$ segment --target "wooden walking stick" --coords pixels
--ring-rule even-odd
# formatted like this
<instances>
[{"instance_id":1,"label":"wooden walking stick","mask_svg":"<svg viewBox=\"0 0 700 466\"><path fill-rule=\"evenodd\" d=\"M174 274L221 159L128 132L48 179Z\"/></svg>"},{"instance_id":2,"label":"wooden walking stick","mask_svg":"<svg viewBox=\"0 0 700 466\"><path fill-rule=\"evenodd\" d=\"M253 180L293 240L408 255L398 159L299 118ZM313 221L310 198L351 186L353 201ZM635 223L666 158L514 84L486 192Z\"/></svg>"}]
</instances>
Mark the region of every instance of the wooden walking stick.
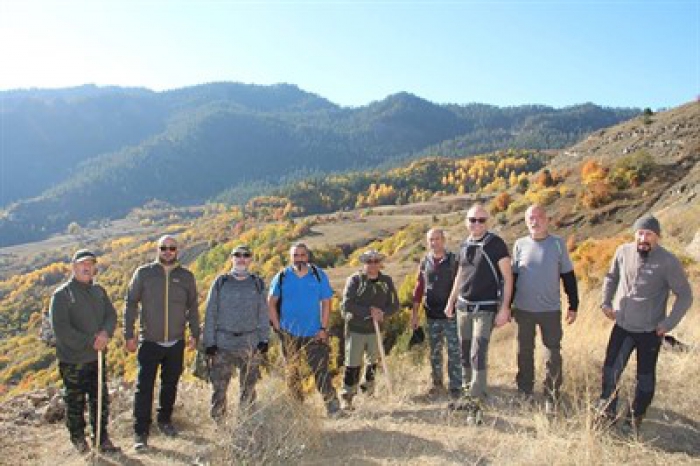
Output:
<instances>
[{"instance_id":1,"label":"wooden walking stick","mask_svg":"<svg viewBox=\"0 0 700 466\"><path fill-rule=\"evenodd\" d=\"M381 333L378 322L374 319L372 319L374 324L375 331L381 359L383 371L387 380L387 383L390 395L394 394L393 393L393 389L391 379L386 360L386 357L383 345L383 341Z\"/></svg>"},{"instance_id":2,"label":"wooden walking stick","mask_svg":"<svg viewBox=\"0 0 700 466\"><path fill-rule=\"evenodd\" d=\"M103 373L104 369L103 364L103 351L99 349L98 354L98 369L97 410L96 443L95 441L96 449L98 453L101 446L102 426L102 420L103 388Z\"/></svg>"}]
</instances>

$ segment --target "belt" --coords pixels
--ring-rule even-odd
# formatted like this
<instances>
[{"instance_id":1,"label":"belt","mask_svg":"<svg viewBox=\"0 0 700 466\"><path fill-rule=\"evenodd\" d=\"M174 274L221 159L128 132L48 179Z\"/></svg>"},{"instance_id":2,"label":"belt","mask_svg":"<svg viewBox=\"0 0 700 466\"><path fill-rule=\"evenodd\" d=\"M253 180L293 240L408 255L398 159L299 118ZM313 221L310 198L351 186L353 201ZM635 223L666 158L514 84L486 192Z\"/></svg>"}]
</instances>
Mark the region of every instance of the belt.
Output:
<instances>
[{"instance_id":1,"label":"belt","mask_svg":"<svg viewBox=\"0 0 700 466\"><path fill-rule=\"evenodd\" d=\"M496 312L498 309L499 302L495 300L475 301L470 301L465 299L461 297L458 297L458 303L457 310L463 312L471 313L476 312Z\"/></svg>"}]
</instances>

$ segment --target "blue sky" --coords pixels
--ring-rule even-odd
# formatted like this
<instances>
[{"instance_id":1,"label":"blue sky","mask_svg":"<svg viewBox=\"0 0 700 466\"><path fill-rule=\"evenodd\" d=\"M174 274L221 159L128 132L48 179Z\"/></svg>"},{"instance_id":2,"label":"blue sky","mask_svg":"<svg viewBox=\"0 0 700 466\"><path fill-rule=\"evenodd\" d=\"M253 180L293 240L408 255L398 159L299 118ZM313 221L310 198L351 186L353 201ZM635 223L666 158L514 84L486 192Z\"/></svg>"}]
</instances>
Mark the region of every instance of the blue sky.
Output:
<instances>
[{"instance_id":1,"label":"blue sky","mask_svg":"<svg viewBox=\"0 0 700 466\"><path fill-rule=\"evenodd\" d=\"M700 93L700 0L616 1L266 1L88 0L0 0L0 90L34 87L62 87L86 84L134 86L163 90L216 81L232 81L261 84L292 83L344 106L360 106L403 90L438 103L487 103L502 106L536 103L560 107L589 101L606 106L671 107L696 99Z\"/></svg>"}]
</instances>

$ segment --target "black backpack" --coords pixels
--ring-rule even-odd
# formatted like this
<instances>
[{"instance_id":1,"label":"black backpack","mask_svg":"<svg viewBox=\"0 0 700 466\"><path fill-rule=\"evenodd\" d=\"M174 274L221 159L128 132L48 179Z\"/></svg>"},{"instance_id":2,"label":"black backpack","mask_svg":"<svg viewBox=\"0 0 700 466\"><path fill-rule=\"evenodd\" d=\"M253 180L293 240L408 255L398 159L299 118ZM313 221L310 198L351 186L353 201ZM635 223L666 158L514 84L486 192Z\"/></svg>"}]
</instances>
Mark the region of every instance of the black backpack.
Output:
<instances>
[{"instance_id":1,"label":"black backpack","mask_svg":"<svg viewBox=\"0 0 700 466\"><path fill-rule=\"evenodd\" d=\"M488 264L490 268L497 286L497 299L499 305L502 299L504 284L502 277L499 276L495 264L484 248L495 235L490 232L488 232L481 241L465 240L462 244L462 246L477 246L481 251L482 255Z\"/></svg>"}]
</instances>

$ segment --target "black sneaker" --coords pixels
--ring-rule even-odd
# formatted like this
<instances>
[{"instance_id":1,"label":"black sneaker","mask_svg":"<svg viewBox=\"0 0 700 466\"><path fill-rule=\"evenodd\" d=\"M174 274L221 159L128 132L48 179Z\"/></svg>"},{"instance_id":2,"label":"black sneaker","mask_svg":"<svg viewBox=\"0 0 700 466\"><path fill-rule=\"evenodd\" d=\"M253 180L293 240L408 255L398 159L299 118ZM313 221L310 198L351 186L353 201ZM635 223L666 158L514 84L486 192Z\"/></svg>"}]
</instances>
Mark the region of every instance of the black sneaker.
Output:
<instances>
[{"instance_id":1,"label":"black sneaker","mask_svg":"<svg viewBox=\"0 0 700 466\"><path fill-rule=\"evenodd\" d=\"M169 437L175 437L179 434L178 433L176 429L171 422L164 422L162 423L158 423L158 427L161 433L166 436Z\"/></svg>"},{"instance_id":2,"label":"black sneaker","mask_svg":"<svg viewBox=\"0 0 700 466\"><path fill-rule=\"evenodd\" d=\"M135 434L134 439L134 450L138 452L139 451L145 451L148 447L148 441L147 443L148 438L147 435L143 434Z\"/></svg>"},{"instance_id":3,"label":"black sneaker","mask_svg":"<svg viewBox=\"0 0 700 466\"><path fill-rule=\"evenodd\" d=\"M121 451L121 449L113 444L109 438L104 438L101 442L99 448L98 446L98 451L102 453L113 454L122 452Z\"/></svg>"},{"instance_id":4,"label":"black sneaker","mask_svg":"<svg viewBox=\"0 0 700 466\"><path fill-rule=\"evenodd\" d=\"M71 442L75 448L77 452L81 454L85 454L89 452L90 448L88 443L85 438L74 438L76 439L71 439Z\"/></svg>"},{"instance_id":5,"label":"black sneaker","mask_svg":"<svg viewBox=\"0 0 700 466\"><path fill-rule=\"evenodd\" d=\"M644 416L634 416L629 410L625 415L622 423L620 426L620 432L624 435L630 437L634 439L639 439L640 435L640 430L641 426Z\"/></svg>"}]
</instances>

